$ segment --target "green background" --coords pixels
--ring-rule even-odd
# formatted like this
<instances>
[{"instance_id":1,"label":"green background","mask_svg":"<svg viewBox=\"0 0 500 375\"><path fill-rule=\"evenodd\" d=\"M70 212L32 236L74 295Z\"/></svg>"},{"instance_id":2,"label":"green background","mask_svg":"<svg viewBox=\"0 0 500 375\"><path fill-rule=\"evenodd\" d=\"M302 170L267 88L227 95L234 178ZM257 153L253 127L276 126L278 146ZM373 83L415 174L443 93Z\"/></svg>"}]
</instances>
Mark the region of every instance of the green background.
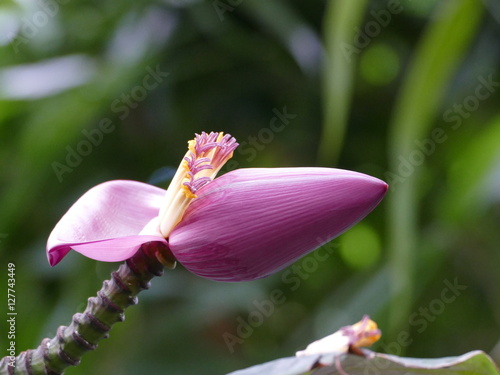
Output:
<instances>
[{"instance_id":1,"label":"green background","mask_svg":"<svg viewBox=\"0 0 500 375\"><path fill-rule=\"evenodd\" d=\"M374 350L419 357L443 357L481 348L500 362L500 252L500 115L499 110L500 8L494 0L412 1L311 1L215 0L112 1L50 0L30 3L5 0L0 5L0 262L0 290L7 290L7 263L16 265L16 351L36 347L44 337L53 337L59 324L67 324L118 265L95 262L72 252L54 269L46 262L45 245L50 231L71 204L89 188L108 179L128 179L150 182L166 188L170 169L176 168L194 132L223 131L234 135L241 145L233 157L236 167L330 166L363 172L387 181L391 187L384 201L363 221L336 240L287 269L264 280L232 284L212 282L190 274L180 266L153 281L151 289L139 295L139 304L126 311L126 322L114 326L109 339L101 341L98 350L85 356L80 367L68 369L66 374L221 374L294 353L312 341L359 320L365 312L378 322L384 335ZM6 295L0 302L0 349L3 356L7 350ZM288 112L288 122L272 121L277 113ZM269 307L265 314L258 311L264 305Z\"/></svg>"}]
</instances>

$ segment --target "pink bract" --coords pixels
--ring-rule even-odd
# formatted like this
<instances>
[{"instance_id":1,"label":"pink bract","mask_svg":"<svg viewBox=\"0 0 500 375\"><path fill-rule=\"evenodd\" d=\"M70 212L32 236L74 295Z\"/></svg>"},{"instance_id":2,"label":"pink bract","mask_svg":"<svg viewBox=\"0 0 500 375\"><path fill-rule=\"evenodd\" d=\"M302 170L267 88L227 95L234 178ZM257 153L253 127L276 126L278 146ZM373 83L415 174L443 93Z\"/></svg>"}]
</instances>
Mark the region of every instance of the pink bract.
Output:
<instances>
[{"instance_id":1,"label":"pink bract","mask_svg":"<svg viewBox=\"0 0 500 375\"><path fill-rule=\"evenodd\" d=\"M237 281L252 280L265 277L282 269L339 235L366 216L381 200L387 191L387 185L378 179L362 174L345 170L325 168L265 168L261 169L240 169L221 176L200 190L198 198L191 203L184 215L183 219L170 234L169 247L180 263L193 273L211 279L222 281Z\"/></svg>"},{"instance_id":2,"label":"pink bract","mask_svg":"<svg viewBox=\"0 0 500 375\"><path fill-rule=\"evenodd\" d=\"M342 233L363 218L381 201L387 190L387 184L380 180L360 173L330 168L263 168L259 169L239 169L217 178L200 189L181 220L165 240L159 232L158 215L165 190L143 183L131 181L111 181L96 186L83 195L69 210L55 227L49 238L47 252L50 264L55 265L72 249L92 259L103 261L121 261L133 256L142 243L153 241L167 242L176 259L193 273L209 279L223 281L242 281L262 278L280 270Z\"/></svg>"},{"instance_id":3,"label":"pink bract","mask_svg":"<svg viewBox=\"0 0 500 375\"><path fill-rule=\"evenodd\" d=\"M79 198L57 224L50 235L47 244L47 254L50 265L55 266L72 249L90 258L101 261L120 261L131 258L143 243L151 241L167 242L160 234L152 231L146 234L139 235L151 220L155 219L158 215L159 206L165 194L165 190L140 182L124 180L115 180L100 184L92 188Z\"/></svg>"}]
</instances>

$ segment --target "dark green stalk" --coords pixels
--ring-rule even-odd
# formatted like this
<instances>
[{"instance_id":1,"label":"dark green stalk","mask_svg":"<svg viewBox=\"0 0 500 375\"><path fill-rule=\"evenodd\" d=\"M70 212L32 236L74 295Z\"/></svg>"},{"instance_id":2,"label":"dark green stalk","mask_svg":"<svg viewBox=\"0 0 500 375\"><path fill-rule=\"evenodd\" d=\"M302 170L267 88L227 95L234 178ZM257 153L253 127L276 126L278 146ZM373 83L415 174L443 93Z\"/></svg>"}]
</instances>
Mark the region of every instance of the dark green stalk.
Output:
<instances>
[{"instance_id":1,"label":"dark green stalk","mask_svg":"<svg viewBox=\"0 0 500 375\"><path fill-rule=\"evenodd\" d=\"M174 258L167 246L160 242L150 242L142 245L136 254L120 266L118 270L113 272L110 280L104 281L101 290L97 291L97 296L88 299L88 304L84 312L74 314L70 326L60 326L55 337L51 339L47 338L43 339L39 347L35 349L21 352L13 361L13 357L5 357L0 360L0 375L62 375L67 367L78 365L83 355L87 352L96 349L98 341L108 337L113 324L124 320L124 311L127 307L137 303L137 294L141 291L150 287L150 281L153 277L162 275L164 267L173 269L176 263Z\"/></svg>"}]
</instances>

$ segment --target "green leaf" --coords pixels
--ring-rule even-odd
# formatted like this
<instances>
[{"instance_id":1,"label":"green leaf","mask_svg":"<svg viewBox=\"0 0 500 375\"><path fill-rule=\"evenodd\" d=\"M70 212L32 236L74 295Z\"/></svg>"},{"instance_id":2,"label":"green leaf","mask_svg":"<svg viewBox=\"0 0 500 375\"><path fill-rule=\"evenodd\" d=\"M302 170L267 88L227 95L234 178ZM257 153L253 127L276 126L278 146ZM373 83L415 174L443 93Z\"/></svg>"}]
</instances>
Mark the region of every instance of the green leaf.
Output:
<instances>
[{"instance_id":1,"label":"green leaf","mask_svg":"<svg viewBox=\"0 0 500 375\"><path fill-rule=\"evenodd\" d=\"M245 369L233 372L226 375L258 375L267 374L271 375L275 374L286 375L296 375L305 373L314 367L320 357L319 355L310 355L312 356L294 357L288 357L279 359Z\"/></svg>"},{"instance_id":2,"label":"green leaf","mask_svg":"<svg viewBox=\"0 0 500 375\"><path fill-rule=\"evenodd\" d=\"M481 351L473 351L460 356L431 359L426 359L402 357L387 354L377 353L366 350L367 358L356 355L335 353L300 357L290 357L284 358L228 374L229 375L255 375L259 374L274 375L303 375L307 374L322 375L339 374L338 367L346 373L350 375L380 374L391 375L412 375L421 374L444 375L496 375L500 374L490 357Z\"/></svg>"},{"instance_id":3,"label":"green leaf","mask_svg":"<svg viewBox=\"0 0 500 375\"><path fill-rule=\"evenodd\" d=\"M500 137L500 117L494 117L490 123L485 126L466 142L460 142L460 152L456 152L453 157L453 161L448 168L448 188L447 193L443 198L441 204L442 209L438 211L446 220L452 223L476 220L478 216L483 215L490 202L486 201L492 197L484 190L500 153L500 146L498 141Z\"/></svg>"},{"instance_id":4,"label":"green leaf","mask_svg":"<svg viewBox=\"0 0 500 375\"><path fill-rule=\"evenodd\" d=\"M398 174L402 167L401 157L406 160L415 147L415 141L423 139L431 129L440 107L443 96L449 85L451 80L475 34L482 14L483 6L475 0L465 0L454 2L446 2L437 7L435 14L422 39L414 57L400 94L390 126L389 151L390 172ZM392 192L388 196L390 234L389 245L393 272L394 298L391 311L391 320L393 324L389 331L389 336L395 334L407 321L413 301L415 255L418 247L417 223L418 215L418 170L414 167L405 174L403 182L389 182Z\"/></svg>"},{"instance_id":5,"label":"green leaf","mask_svg":"<svg viewBox=\"0 0 500 375\"><path fill-rule=\"evenodd\" d=\"M323 132L319 149L319 163L323 165L331 165L336 162L342 145L349 112L357 57L357 53L353 56L354 47L352 43L356 35L356 28L362 20L367 4L367 0L352 0L348 1L333 1L329 2L326 10L324 34L325 42L325 48L327 56L323 73L324 85L323 89L324 97L323 105L324 109Z\"/></svg>"}]
</instances>

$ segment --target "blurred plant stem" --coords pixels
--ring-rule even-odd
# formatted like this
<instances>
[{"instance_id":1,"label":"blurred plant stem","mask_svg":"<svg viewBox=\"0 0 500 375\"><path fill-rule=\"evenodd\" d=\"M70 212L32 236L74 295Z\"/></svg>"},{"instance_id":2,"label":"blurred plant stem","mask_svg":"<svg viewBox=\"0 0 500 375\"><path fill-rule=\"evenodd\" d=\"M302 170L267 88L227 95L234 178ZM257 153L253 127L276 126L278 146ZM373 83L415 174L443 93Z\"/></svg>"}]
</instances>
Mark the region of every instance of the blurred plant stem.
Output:
<instances>
[{"instance_id":1,"label":"blurred plant stem","mask_svg":"<svg viewBox=\"0 0 500 375\"><path fill-rule=\"evenodd\" d=\"M356 37L357 29L363 18L368 2L367 0L353 0L349 1L332 1L327 3L326 15L324 21L324 34L326 55L323 70L323 127L318 156L319 164L327 166L335 165L339 156L342 145L350 107L351 96L354 86L353 82L356 65L357 52L353 58L354 42Z\"/></svg>"},{"instance_id":2,"label":"blurred plant stem","mask_svg":"<svg viewBox=\"0 0 500 375\"><path fill-rule=\"evenodd\" d=\"M411 164L410 154L416 150L420 152L415 143L417 141L421 142L427 139L437 116L444 95L476 32L482 13L482 4L474 0L460 0L462 1L440 3L436 8L435 15L426 30L414 57L403 85L390 125L389 152L389 170L397 176L392 184L392 192L388 194L389 206L389 247L392 265L393 302L391 307L389 337L395 337L408 323L414 296L414 285L417 279L414 273L419 248L418 219L419 191L417 187L422 166Z\"/></svg>"},{"instance_id":3,"label":"blurred plant stem","mask_svg":"<svg viewBox=\"0 0 500 375\"><path fill-rule=\"evenodd\" d=\"M76 313L68 327L60 326L55 337L51 339L45 337L38 348L20 353L16 358L10 357L4 357L0 362L0 375L62 375L68 366L77 366L85 353L96 349L98 341L108 337L113 324L124 320L124 311L127 307L137 303L137 294L150 287L150 281L153 277L162 275L164 267L175 269L176 262L169 249L162 242L150 242L142 245L136 254L120 266L118 270L112 273L110 280L104 281L103 286L96 296L89 298L87 307L83 313Z\"/></svg>"}]
</instances>

